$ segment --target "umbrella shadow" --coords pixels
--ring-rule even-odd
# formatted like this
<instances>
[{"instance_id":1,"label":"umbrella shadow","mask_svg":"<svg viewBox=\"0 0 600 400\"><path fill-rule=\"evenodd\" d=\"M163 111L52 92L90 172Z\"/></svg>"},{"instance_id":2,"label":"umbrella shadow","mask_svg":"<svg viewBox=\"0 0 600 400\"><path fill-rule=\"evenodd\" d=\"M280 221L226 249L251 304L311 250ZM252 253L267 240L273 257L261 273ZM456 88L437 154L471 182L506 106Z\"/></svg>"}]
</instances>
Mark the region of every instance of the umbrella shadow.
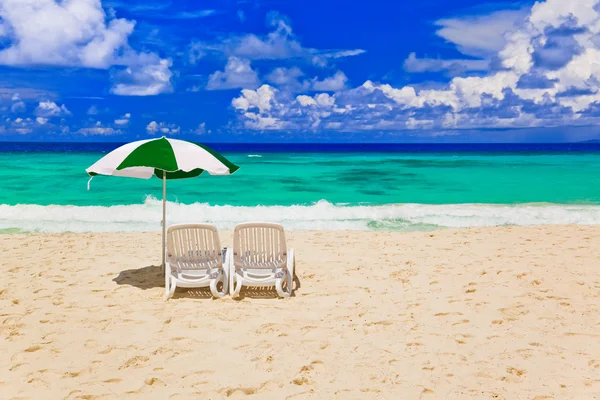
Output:
<instances>
[{"instance_id":1,"label":"umbrella shadow","mask_svg":"<svg viewBox=\"0 0 600 400\"><path fill-rule=\"evenodd\" d=\"M161 266L152 265L145 267L121 271L118 276L113 279L114 282L119 285L128 285L143 290L158 288L164 289L165 282L164 273ZM178 288L172 297L173 299L182 298L188 298L211 299L213 298L209 288L193 288L189 289L185 288Z\"/></svg>"},{"instance_id":2,"label":"umbrella shadow","mask_svg":"<svg viewBox=\"0 0 600 400\"><path fill-rule=\"evenodd\" d=\"M118 276L112 280L119 285L129 285L144 290L156 288L160 287L164 288L165 282L165 276L161 266L152 265L150 266L144 267L137 269L133 269L121 271Z\"/></svg>"}]
</instances>

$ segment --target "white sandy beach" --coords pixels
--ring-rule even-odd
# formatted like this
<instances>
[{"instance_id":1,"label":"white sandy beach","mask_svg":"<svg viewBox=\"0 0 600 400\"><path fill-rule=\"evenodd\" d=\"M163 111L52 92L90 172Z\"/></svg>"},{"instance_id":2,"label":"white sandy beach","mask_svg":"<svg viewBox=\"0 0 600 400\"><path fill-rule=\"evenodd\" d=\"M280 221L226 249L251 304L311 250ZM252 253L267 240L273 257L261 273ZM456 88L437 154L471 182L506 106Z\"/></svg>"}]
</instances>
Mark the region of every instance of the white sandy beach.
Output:
<instances>
[{"instance_id":1,"label":"white sandy beach","mask_svg":"<svg viewBox=\"0 0 600 400\"><path fill-rule=\"evenodd\" d=\"M272 292L243 292L243 300L211 300L205 291L178 289L173 300L163 300L164 280L159 268L160 234L1 235L0 282L0 392L3 399L217 399L228 398L285 399L600 399L600 226L548 226L442 230L430 233L288 232L288 244L296 249L300 286L292 299L275 299ZM231 232L220 232L223 243L231 244Z\"/></svg>"}]
</instances>

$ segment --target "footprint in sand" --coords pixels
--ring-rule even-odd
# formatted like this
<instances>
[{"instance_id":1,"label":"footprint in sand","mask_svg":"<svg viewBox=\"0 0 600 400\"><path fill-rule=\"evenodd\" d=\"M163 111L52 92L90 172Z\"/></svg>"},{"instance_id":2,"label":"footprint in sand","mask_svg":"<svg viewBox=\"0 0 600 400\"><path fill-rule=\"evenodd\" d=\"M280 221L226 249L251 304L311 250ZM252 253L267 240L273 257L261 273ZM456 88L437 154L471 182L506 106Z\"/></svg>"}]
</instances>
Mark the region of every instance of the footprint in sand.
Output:
<instances>
[{"instance_id":1,"label":"footprint in sand","mask_svg":"<svg viewBox=\"0 0 600 400\"><path fill-rule=\"evenodd\" d=\"M154 377L150 377L145 380L145 384L149 386L166 386L166 385L163 381L159 379Z\"/></svg>"},{"instance_id":2,"label":"footprint in sand","mask_svg":"<svg viewBox=\"0 0 600 400\"><path fill-rule=\"evenodd\" d=\"M149 361L149 358L144 356L137 356L130 359L122 365L119 369L123 369L135 367L138 367Z\"/></svg>"},{"instance_id":3,"label":"footprint in sand","mask_svg":"<svg viewBox=\"0 0 600 400\"><path fill-rule=\"evenodd\" d=\"M519 377L524 375L525 373L526 375L526 370L523 370L512 367L508 367L510 368L507 368L507 373L508 373L512 375L519 376Z\"/></svg>"},{"instance_id":4,"label":"footprint in sand","mask_svg":"<svg viewBox=\"0 0 600 400\"><path fill-rule=\"evenodd\" d=\"M465 320L462 320L452 324L454 326L462 324L466 324L470 322L470 320L463 319Z\"/></svg>"},{"instance_id":5,"label":"footprint in sand","mask_svg":"<svg viewBox=\"0 0 600 400\"><path fill-rule=\"evenodd\" d=\"M79 371L77 372L66 372L63 374L63 378L73 378L78 377L81 373L82 375L83 371Z\"/></svg>"},{"instance_id":6,"label":"footprint in sand","mask_svg":"<svg viewBox=\"0 0 600 400\"><path fill-rule=\"evenodd\" d=\"M113 346L110 346L106 348L97 352L97 354L107 354L111 352L114 348Z\"/></svg>"},{"instance_id":7,"label":"footprint in sand","mask_svg":"<svg viewBox=\"0 0 600 400\"><path fill-rule=\"evenodd\" d=\"M591 360L588 362L588 366L594 369L599 369L600 367L600 361L595 360Z\"/></svg>"}]
</instances>

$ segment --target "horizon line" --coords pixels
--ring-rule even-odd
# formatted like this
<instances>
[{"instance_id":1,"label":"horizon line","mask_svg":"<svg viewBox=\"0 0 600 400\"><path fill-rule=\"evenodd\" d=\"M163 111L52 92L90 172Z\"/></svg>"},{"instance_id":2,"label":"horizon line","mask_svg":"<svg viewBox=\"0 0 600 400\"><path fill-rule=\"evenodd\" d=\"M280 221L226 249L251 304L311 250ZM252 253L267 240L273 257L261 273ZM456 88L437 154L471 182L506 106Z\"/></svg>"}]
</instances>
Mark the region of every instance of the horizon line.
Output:
<instances>
[{"instance_id":1,"label":"horizon line","mask_svg":"<svg viewBox=\"0 0 600 400\"><path fill-rule=\"evenodd\" d=\"M254 142L238 141L234 142L224 141L204 141L177 139L188 141L193 143L212 144L238 144L242 145L246 144L255 145L503 145L534 144L538 145L559 144L600 144L600 139L577 141L519 142L385 142L294 142L279 142L275 141L261 142ZM0 139L0 143L20 143L65 144L124 144L137 141L138 140L112 141L70 141L72 140L58 141L26 140L4 140Z\"/></svg>"}]
</instances>

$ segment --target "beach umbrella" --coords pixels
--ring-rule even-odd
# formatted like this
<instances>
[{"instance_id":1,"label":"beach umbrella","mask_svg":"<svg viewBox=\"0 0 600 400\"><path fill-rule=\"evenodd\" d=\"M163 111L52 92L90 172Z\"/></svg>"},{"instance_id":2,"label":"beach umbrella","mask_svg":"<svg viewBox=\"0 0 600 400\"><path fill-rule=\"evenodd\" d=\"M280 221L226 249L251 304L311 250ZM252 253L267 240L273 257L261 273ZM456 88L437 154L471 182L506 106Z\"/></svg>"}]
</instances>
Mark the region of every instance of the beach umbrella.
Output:
<instances>
[{"instance_id":1,"label":"beach umbrella","mask_svg":"<svg viewBox=\"0 0 600 400\"><path fill-rule=\"evenodd\" d=\"M137 141L126 144L110 152L85 170L91 177L88 183L88 191L92 178L97 175L102 175L128 177L148 179L154 176L162 180L163 184L162 221L162 262L163 268L165 261L166 235L166 181L170 179L179 179L197 177L205 171L212 175L229 175L240 169L220 154L205 146L186 141L162 137L162 138Z\"/></svg>"}]
</instances>

